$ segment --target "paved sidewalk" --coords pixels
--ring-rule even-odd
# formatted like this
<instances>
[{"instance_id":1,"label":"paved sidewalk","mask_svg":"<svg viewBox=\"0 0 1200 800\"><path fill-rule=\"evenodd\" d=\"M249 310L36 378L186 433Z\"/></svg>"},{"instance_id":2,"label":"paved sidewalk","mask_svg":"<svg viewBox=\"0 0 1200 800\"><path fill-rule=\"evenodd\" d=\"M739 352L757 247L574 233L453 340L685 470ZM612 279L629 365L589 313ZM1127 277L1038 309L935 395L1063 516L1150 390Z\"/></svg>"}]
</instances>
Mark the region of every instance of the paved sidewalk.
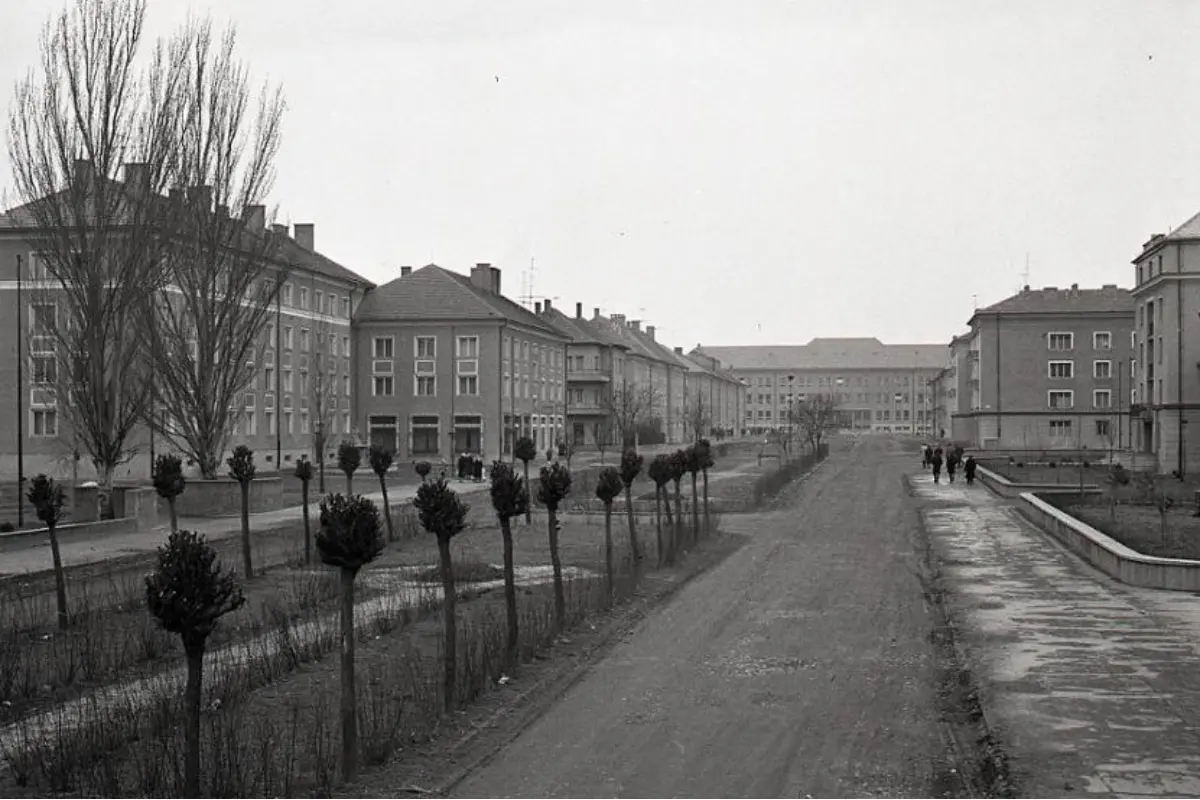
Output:
<instances>
[{"instance_id":1,"label":"paved sidewalk","mask_svg":"<svg viewBox=\"0 0 1200 800\"><path fill-rule=\"evenodd\" d=\"M170 522L163 518L159 529L103 536L66 534L60 537L60 549L64 565L71 567L154 550L163 543ZM49 544L47 537L29 536L0 537L0 577L44 571L50 567ZM203 533L212 541L240 534L240 516L210 518L180 517L179 528ZM267 530L302 522L303 505L296 506L250 515L251 530ZM408 502L415 496L417 484L389 489L389 502L393 507ZM453 488L462 494L473 494L487 489L488 483L450 481ZM376 491L362 494L378 504L382 504L382 492ZM310 503L310 513L314 522L319 512L319 498Z\"/></svg>"},{"instance_id":2,"label":"paved sidewalk","mask_svg":"<svg viewBox=\"0 0 1200 800\"><path fill-rule=\"evenodd\" d=\"M963 483L934 485L928 472L909 477L917 498L931 502L922 509L926 527L943 560L943 573L962 641L981 681L988 716L1010 758L1022 796L1200 796L1200 672L1196 668L1200 651L1200 596L1141 589L1114 582L1059 546L1056 541L1018 516L1013 505L978 485L969 488Z\"/></svg>"}]
</instances>

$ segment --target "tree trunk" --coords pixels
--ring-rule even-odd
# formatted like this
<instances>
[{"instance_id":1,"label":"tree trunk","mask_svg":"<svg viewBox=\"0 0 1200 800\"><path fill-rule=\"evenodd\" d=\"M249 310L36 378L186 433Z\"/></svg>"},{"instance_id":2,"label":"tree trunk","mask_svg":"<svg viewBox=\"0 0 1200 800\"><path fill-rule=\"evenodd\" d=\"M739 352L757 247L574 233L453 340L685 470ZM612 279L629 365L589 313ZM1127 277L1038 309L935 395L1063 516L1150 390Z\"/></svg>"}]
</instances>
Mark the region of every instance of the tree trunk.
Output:
<instances>
[{"instance_id":1,"label":"tree trunk","mask_svg":"<svg viewBox=\"0 0 1200 800\"><path fill-rule=\"evenodd\" d=\"M443 663L444 673L443 680L444 708L447 714L453 710L455 701L456 669L456 592L449 539L439 537L438 544L444 599L444 640Z\"/></svg>"},{"instance_id":2,"label":"tree trunk","mask_svg":"<svg viewBox=\"0 0 1200 800\"><path fill-rule=\"evenodd\" d=\"M659 487L664 500L663 507L664 505L668 528L674 527L674 521L670 496L668 487L665 483L662 487Z\"/></svg>"},{"instance_id":3,"label":"tree trunk","mask_svg":"<svg viewBox=\"0 0 1200 800\"><path fill-rule=\"evenodd\" d=\"M656 491L655 495L656 501L656 560L657 566L661 567L664 562L663 535L662 526L662 487L656 485Z\"/></svg>"},{"instance_id":4,"label":"tree trunk","mask_svg":"<svg viewBox=\"0 0 1200 800\"><path fill-rule=\"evenodd\" d=\"M353 496L353 473L347 471L346 476L347 497Z\"/></svg>"},{"instance_id":5,"label":"tree trunk","mask_svg":"<svg viewBox=\"0 0 1200 800\"><path fill-rule=\"evenodd\" d=\"M683 524L681 496L681 481L677 479L674 483L675 515L675 533L672 544L672 550L673 558L682 541Z\"/></svg>"},{"instance_id":6,"label":"tree trunk","mask_svg":"<svg viewBox=\"0 0 1200 800\"><path fill-rule=\"evenodd\" d=\"M318 486L319 494L324 495L325 493L325 460L322 453L318 455Z\"/></svg>"},{"instance_id":7,"label":"tree trunk","mask_svg":"<svg viewBox=\"0 0 1200 800\"><path fill-rule=\"evenodd\" d=\"M340 707L342 731L342 777L344 782L349 783L355 780L357 768L357 728L356 705L355 668L354 589L355 580L358 569L353 567L342 567L340 571L341 587L341 699Z\"/></svg>"},{"instance_id":8,"label":"tree trunk","mask_svg":"<svg viewBox=\"0 0 1200 800\"><path fill-rule=\"evenodd\" d=\"M711 521L707 467L703 471L703 492L704 514L704 530L706 535L711 534Z\"/></svg>"},{"instance_id":9,"label":"tree trunk","mask_svg":"<svg viewBox=\"0 0 1200 800\"><path fill-rule=\"evenodd\" d=\"M562 575L562 569L558 546L558 524L556 508L548 508L548 518L550 550L554 576L555 614L556 629L561 632L565 623L565 599Z\"/></svg>"},{"instance_id":10,"label":"tree trunk","mask_svg":"<svg viewBox=\"0 0 1200 800\"><path fill-rule=\"evenodd\" d=\"M309 497L309 481L305 479L302 483L302 511L304 531L304 549L305 565L311 564L312 548L312 542L310 522Z\"/></svg>"},{"instance_id":11,"label":"tree trunk","mask_svg":"<svg viewBox=\"0 0 1200 800\"><path fill-rule=\"evenodd\" d=\"M693 522L692 531L692 539L693 543L698 541L699 531L699 504L697 478L697 473L691 473L692 495L693 504L692 505L692 518Z\"/></svg>"},{"instance_id":12,"label":"tree trunk","mask_svg":"<svg viewBox=\"0 0 1200 800\"><path fill-rule=\"evenodd\" d=\"M185 697L185 773L184 797L202 797L200 776L201 746L200 730L203 674L203 663L205 651L205 639L184 637L184 644L187 666Z\"/></svg>"},{"instance_id":13,"label":"tree trunk","mask_svg":"<svg viewBox=\"0 0 1200 800\"><path fill-rule=\"evenodd\" d=\"M500 522L503 544L503 566L507 623L506 662L510 669L519 662L519 635L513 547L511 528L511 520L507 517L500 517Z\"/></svg>"},{"instance_id":14,"label":"tree trunk","mask_svg":"<svg viewBox=\"0 0 1200 800\"><path fill-rule=\"evenodd\" d=\"M633 508L632 483L625 488L627 518L629 531L630 544L633 558L635 563L642 560L643 555L639 546L635 524L635 518Z\"/></svg>"},{"instance_id":15,"label":"tree trunk","mask_svg":"<svg viewBox=\"0 0 1200 800\"><path fill-rule=\"evenodd\" d=\"M249 514L249 482L241 482L241 511L242 549L244 572L247 580L253 577Z\"/></svg>"},{"instance_id":16,"label":"tree trunk","mask_svg":"<svg viewBox=\"0 0 1200 800\"><path fill-rule=\"evenodd\" d=\"M534 495L530 482L529 475L529 461L523 461L524 469L524 479L526 488L530 493L531 497L531 501L527 506L525 517L525 521L527 525L531 525L532 502L532 498Z\"/></svg>"},{"instance_id":17,"label":"tree trunk","mask_svg":"<svg viewBox=\"0 0 1200 800\"><path fill-rule=\"evenodd\" d=\"M393 523L388 498L385 476L381 475L380 480L385 518L386 522L389 542L395 542Z\"/></svg>"},{"instance_id":18,"label":"tree trunk","mask_svg":"<svg viewBox=\"0 0 1200 800\"><path fill-rule=\"evenodd\" d=\"M176 498L173 496L166 499L168 503L171 530L172 534L178 532L178 525L176 505Z\"/></svg>"},{"instance_id":19,"label":"tree trunk","mask_svg":"<svg viewBox=\"0 0 1200 800\"><path fill-rule=\"evenodd\" d=\"M55 522L47 525L50 541L55 584L57 615L57 623L60 630L66 630L69 626L69 620L66 583Z\"/></svg>"},{"instance_id":20,"label":"tree trunk","mask_svg":"<svg viewBox=\"0 0 1200 800\"><path fill-rule=\"evenodd\" d=\"M112 496L113 486L113 468L106 466L101 468L100 475L98 495L98 511L100 519L105 520L113 518Z\"/></svg>"},{"instance_id":21,"label":"tree trunk","mask_svg":"<svg viewBox=\"0 0 1200 800\"><path fill-rule=\"evenodd\" d=\"M612 501L605 503L605 554L607 595L610 605L613 601L614 591L614 570L612 524Z\"/></svg>"}]
</instances>

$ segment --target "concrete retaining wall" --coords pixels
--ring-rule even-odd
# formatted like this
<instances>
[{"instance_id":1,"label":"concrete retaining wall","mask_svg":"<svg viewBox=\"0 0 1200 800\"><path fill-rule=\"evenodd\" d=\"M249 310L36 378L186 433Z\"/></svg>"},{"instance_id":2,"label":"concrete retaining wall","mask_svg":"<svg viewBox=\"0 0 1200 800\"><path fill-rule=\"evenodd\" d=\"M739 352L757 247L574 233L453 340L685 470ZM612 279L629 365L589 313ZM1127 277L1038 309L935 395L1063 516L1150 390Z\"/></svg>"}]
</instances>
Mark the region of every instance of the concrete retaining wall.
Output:
<instances>
[{"instance_id":1,"label":"concrete retaining wall","mask_svg":"<svg viewBox=\"0 0 1200 800\"><path fill-rule=\"evenodd\" d=\"M1078 485L1059 483L1050 484L1030 483L1013 483L1003 476L981 466L977 466L977 477L986 486L1000 496L1009 499L1016 499L1025 493L1050 491L1071 494L1079 494ZM1094 494L1102 491L1098 484L1085 484L1082 487L1085 494Z\"/></svg>"},{"instance_id":2,"label":"concrete retaining wall","mask_svg":"<svg viewBox=\"0 0 1200 800\"><path fill-rule=\"evenodd\" d=\"M137 532L140 529L136 518L129 518L77 523L65 523L57 526L57 533L59 537L69 536L81 538L99 538L104 536ZM0 534L0 538L12 538L17 537L33 539L43 539L49 541L49 532L47 528L28 528L12 532Z\"/></svg>"},{"instance_id":3,"label":"concrete retaining wall","mask_svg":"<svg viewBox=\"0 0 1200 800\"><path fill-rule=\"evenodd\" d=\"M182 517L218 517L239 515L241 510L241 489L238 483L229 479L211 480L187 480L184 492L176 500L177 516ZM249 505L251 513L278 510L282 505L282 479L278 477L254 479L250 485ZM341 477L344 484L344 476L339 473L334 479ZM331 477L327 471L327 485Z\"/></svg>"},{"instance_id":4,"label":"concrete retaining wall","mask_svg":"<svg viewBox=\"0 0 1200 800\"><path fill-rule=\"evenodd\" d=\"M1100 570L1123 583L1141 587L1195 592L1200 591L1200 561L1148 556L1137 552L1029 492L1020 494L1021 505L1019 509L1022 514Z\"/></svg>"}]
</instances>

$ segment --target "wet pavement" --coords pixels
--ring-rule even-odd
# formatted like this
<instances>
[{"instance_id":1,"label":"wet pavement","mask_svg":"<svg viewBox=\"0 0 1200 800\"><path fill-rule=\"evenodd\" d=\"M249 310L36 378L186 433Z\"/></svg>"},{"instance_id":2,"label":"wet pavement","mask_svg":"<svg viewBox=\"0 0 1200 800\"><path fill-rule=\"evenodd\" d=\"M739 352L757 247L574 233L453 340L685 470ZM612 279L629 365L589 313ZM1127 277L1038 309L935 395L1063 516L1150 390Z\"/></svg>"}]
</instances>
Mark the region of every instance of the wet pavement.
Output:
<instances>
[{"instance_id":1,"label":"wet pavement","mask_svg":"<svg viewBox=\"0 0 1200 800\"><path fill-rule=\"evenodd\" d=\"M1185 593L1148 590L1122 585L1099 573L1018 515L1014 503L998 498L981 485L933 484L929 473L919 473L909 479L930 536L942 560L942 572L961 641L975 665L988 718L1007 753L1021 796L1200 796L1200 597Z\"/></svg>"}]
</instances>

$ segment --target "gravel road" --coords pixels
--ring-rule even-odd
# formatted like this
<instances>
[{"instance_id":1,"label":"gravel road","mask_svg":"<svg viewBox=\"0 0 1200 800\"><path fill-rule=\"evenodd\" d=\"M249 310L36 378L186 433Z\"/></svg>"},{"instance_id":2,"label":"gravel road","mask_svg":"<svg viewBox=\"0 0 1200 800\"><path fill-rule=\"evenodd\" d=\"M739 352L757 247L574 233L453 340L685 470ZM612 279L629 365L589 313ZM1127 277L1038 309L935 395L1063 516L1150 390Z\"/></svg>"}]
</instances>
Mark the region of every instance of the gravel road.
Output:
<instances>
[{"instance_id":1,"label":"gravel road","mask_svg":"<svg viewBox=\"0 0 1200 800\"><path fill-rule=\"evenodd\" d=\"M923 545L916 507L902 480L918 458L884 438L864 438L851 448L837 451L774 512L725 517L725 527L753 536L752 541L718 567L696 580L635 630L550 709L497 755L453 788L453 796L668 797L945 796L956 766L939 719L939 652L931 640L935 619L925 602L919 567Z\"/></svg>"}]
</instances>

